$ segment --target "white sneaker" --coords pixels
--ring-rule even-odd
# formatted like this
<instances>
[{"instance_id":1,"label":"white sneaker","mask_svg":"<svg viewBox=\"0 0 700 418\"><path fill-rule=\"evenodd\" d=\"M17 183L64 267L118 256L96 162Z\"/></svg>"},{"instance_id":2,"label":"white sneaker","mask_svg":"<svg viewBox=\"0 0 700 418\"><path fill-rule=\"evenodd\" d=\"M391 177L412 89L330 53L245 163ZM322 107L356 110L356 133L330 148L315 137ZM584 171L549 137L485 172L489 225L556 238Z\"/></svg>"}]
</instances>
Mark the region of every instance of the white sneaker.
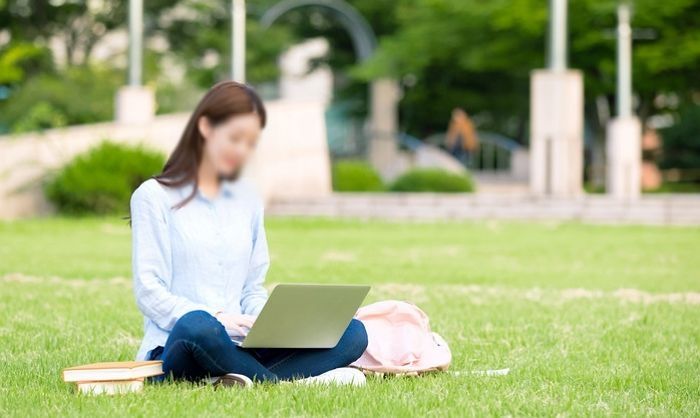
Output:
<instances>
[{"instance_id":1,"label":"white sneaker","mask_svg":"<svg viewBox=\"0 0 700 418\"><path fill-rule=\"evenodd\" d=\"M216 388L221 387L252 387L253 383L251 379L246 376L240 374L230 373L222 376L212 377L204 379L206 383L211 384Z\"/></svg>"},{"instance_id":2,"label":"white sneaker","mask_svg":"<svg viewBox=\"0 0 700 418\"><path fill-rule=\"evenodd\" d=\"M365 375L358 369L348 367L344 367L331 370L318 376L309 377L295 381L302 384L315 385L341 385L364 386L366 383Z\"/></svg>"}]
</instances>

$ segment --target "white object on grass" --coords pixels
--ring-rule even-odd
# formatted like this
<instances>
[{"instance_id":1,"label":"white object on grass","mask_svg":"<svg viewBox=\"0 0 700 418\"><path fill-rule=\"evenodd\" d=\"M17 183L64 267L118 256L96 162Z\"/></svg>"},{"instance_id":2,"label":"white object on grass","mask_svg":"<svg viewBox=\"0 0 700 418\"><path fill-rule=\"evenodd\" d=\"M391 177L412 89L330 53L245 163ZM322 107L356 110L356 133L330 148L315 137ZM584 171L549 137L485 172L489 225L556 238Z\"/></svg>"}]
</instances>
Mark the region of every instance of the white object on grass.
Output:
<instances>
[{"instance_id":1,"label":"white object on grass","mask_svg":"<svg viewBox=\"0 0 700 418\"><path fill-rule=\"evenodd\" d=\"M509 374L511 368L506 368L504 369L481 370L465 371L450 371L451 374L457 376L469 375L484 376L505 376Z\"/></svg>"},{"instance_id":2,"label":"white object on grass","mask_svg":"<svg viewBox=\"0 0 700 418\"><path fill-rule=\"evenodd\" d=\"M358 369L348 367L344 367L331 370L318 376L306 378L295 381L296 383L311 385L341 385L364 386L366 383L365 375Z\"/></svg>"}]
</instances>

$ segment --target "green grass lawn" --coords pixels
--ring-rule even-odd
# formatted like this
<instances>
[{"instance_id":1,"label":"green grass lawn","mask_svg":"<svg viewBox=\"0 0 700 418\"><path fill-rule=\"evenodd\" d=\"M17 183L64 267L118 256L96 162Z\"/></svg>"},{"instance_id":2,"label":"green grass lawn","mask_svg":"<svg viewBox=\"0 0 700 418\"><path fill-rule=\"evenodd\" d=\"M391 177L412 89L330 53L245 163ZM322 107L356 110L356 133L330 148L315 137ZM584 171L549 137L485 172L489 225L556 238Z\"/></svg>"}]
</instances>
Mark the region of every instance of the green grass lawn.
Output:
<instances>
[{"instance_id":1,"label":"green grass lawn","mask_svg":"<svg viewBox=\"0 0 700 418\"><path fill-rule=\"evenodd\" d=\"M141 317L133 300L130 281L130 232L123 221L112 219L44 219L0 224L0 416L75 415L102 416L270 416L380 416L437 415L466 416L700 415L700 228L612 227L571 224L465 223L382 223L378 222L268 219L268 233L273 264L267 282L372 283L369 301L392 298L414 301L430 315L432 327L449 341L453 352L452 370L464 373L411 378L372 379L365 388L300 387L295 385L259 386L250 391L220 390L183 384L148 386L144 393L113 397L78 396L59 378L62 367L88 362L132 359L141 336ZM503 377L476 376L470 370L511 368L510 374Z\"/></svg>"}]
</instances>

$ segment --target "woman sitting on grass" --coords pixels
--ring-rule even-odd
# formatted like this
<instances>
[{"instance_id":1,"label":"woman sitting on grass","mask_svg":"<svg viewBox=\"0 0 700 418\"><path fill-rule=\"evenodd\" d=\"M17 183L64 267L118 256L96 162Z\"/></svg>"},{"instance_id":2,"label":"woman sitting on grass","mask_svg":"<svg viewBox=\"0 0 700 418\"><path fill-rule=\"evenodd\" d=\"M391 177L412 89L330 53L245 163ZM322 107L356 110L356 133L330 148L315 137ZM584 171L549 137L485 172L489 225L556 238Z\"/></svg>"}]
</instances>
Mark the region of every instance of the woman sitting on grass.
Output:
<instances>
[{"instance_id":1,"label":"woman sitting on grass","mask_svg":"<svg viewBox=\"0 0 700 418\"><path fill-rule=\"evenodd\" d=\"M137 356L138 360L162 360L164 373L176 379L198 380L208 378L216 384L249 385L254 381L271 382L298 379L308 382L358 383L365 380L359 370L344 368L360 357L367 346L367 334L361 322L353 319L336 347L329 349L246 349L238 347L230 338L244 336L268 298L263 284L269 263L261 200L237 177L253 152L266 119L265 109L259 96L248 86L234 82L223 82L214 86L199 103L189 121L177 146L167 162L162 173L144 182L134 193L131 200L134 287L137 303L145 318L145 335Z\"/></svg>"}]
</instances>

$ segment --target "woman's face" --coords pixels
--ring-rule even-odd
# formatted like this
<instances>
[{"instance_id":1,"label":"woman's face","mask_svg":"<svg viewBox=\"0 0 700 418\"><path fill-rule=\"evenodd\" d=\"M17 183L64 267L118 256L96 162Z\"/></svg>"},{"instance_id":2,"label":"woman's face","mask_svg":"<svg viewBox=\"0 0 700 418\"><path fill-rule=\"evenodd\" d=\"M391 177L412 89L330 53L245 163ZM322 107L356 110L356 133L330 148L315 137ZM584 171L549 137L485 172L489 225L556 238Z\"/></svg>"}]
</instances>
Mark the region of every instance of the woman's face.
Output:
<instances>
[{"instance_id":1,"label":"woman's face","mask_svg":"<svg viewBox=\"0 0 700 418\"><path fill-rule=\"evenodd\" d=\"M203 116L199 121L199 129L204 138L203 157L211 167L212 166L219 176L231 177L239 173L246 162L250 157L254 150L261 132L260 117L255 113L248 113L234 116L219 124L213 125Z\"/></svg>"}]
</instances>

